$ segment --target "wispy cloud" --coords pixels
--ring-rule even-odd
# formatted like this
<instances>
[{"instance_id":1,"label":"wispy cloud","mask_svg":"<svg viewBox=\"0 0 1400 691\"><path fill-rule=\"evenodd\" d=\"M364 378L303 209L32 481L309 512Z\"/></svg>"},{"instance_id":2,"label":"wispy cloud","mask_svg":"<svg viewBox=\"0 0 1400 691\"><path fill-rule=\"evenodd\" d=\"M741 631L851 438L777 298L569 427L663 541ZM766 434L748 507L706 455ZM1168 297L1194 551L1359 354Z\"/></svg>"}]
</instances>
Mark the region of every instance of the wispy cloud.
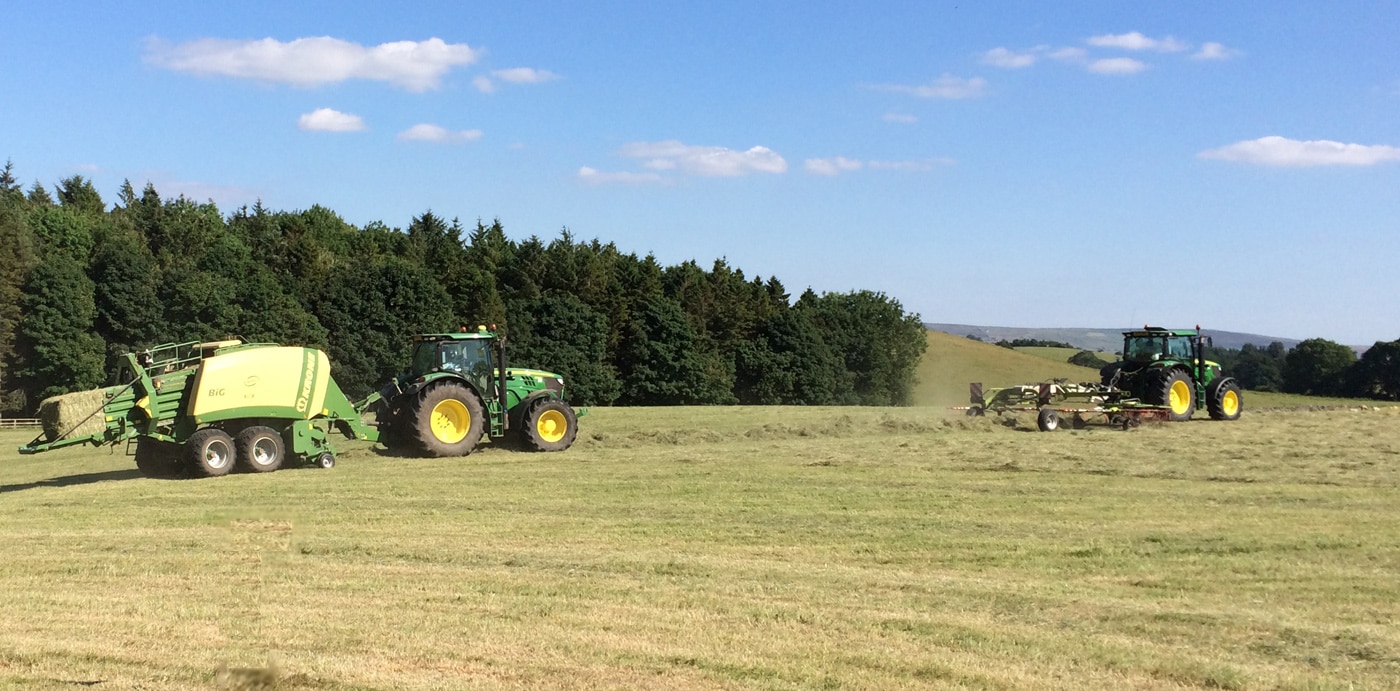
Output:
<instances>
[{"instance_id":1,"label":"wispy cloud","mask_svg":"<svg viewBox=\"0 0 1400 691\"><path fill-rule=\"evenodd\" d=\"M879 160L861 161L838 156L839 157L807 159L804 163L804 169L811 175L832 176L864 170L882 170L904 172L923 172L955 164L953 159L944 157L901 161L885 161Z\"/></svg>"},{"instance_id":2,"label":"wispy cloud","mask_svg":"<svg viewBox=\"0 0 1400 691\"><path fill-rule=\"evenodd\" d=\"M561 79L559 75L547 70L539 70L527 67L518 67L491 71L491 76L479 76L473 79L473 85L483 93L493 93L498 89L497 82L503 82L513 84L538 84Z\"/></svg>"},{"instance_id":3,"label":"wispy cloud","mask_svg":"<svg viewBox=\"0 0 1400 691\"><path fill-rule=\"evenodd\" d=\"M399 133L395 139L402 141L415 141L435 143L463 143L479 140L484 133L478 129L453 131L434 124L422 123L413 126Z\"/></svg>"},{"instance_id":4,"label":"wispy cloud","mask_svg":"<svg viewBox=\"0 0 1400 691\"><path fill-rule=\"evenodd\" d=\"M923 98L933 98L957 100L979 97L986 93L987 81L981 77L963 78L945 74L926 85L909 85L887 84L873 85L869 87L876 90L903 93Z\"/></svg>"},{"instance_id":5,"label":"wispy cloud","mask_svg":"<svg viewBox=\"0 0 1400 691\"><path fill-rule=\"evenodd\" d=\"M881 117L883 121L888 122L902 124L912 124L918 122L918 117L911 114L894 112L890 112Z\"/></svg>"},{"instance_id":6,"label":"wispy cloud","mask_svg":"<svg viewBox=\"0 0 1400 691\"><path fill-rule=\"evenodd\" d=\"M1391 161L1400 161L1400 147L1384 145L1366 145L1325 140L1298 141L1278 136L1269 136L1258 139L1243 141L1198 153L1198 158L1220 160L1276 167L1349 166L1368 166Z\"/></svg>"},{"instance_id":7,"label":"wispy cloud","mask_svg":"<svg viewBox=\"0 0 1400 691\"><path fill-rule=\"evenodd\" d=\"M346 132L362 131L368 128L360 116L341 112L330 108L321 108L312 112L301 115L298 121L298 128L305 131Z\"/></svg>"},{"instance_id":8,"label":"wispy cloud","mask_svg":"<svg viewBox=\"0 0 1400 691\"><path fill-rule=\"evenodd\" d=\"M1148 37L1135 31L1124 34L1109 34L1090 37L1087 41L1091 46L1138 51L1171 52L1181 52L1189 49L1190 45L1170 36L1158 39Z\"/></svg>"},{"instance_id":9,"label":"wispy cloud","mask_svg":"<svg viewBox=\"0 0 1400 691\"><path fill-rule=\"evenodd\" d=\"M1207 42L1202 45L1199 50L1192 55L1192 59L1199 60L1227 60L1235 57L1239 55L1240 51L1229 48L1218 42Z\"/></svg>"},{"instance_id":10,"label":"wispy cloud","mask_svg":"<svg viewBox=\"0 0 1400 691\"><path fill-rule=\"evenodd\" d=\"M1086 65L1086 69L1097 74L1111 74L1118 75L1139 73L1149 68L1147 64L1131 58L1121 57L1095 60Z\"/></svg>"},{"instance_id":11,"label":"wispy cloud","mask_svg":"<svg viewBox=\"0 0 1400 691\"><path fill-rule=\"evenodd\" d=\"M863 162L838 156L833 158L807 159L804 163L804 169L811 174L826 176L836 176L843 172L857 171L863 168Z\"/></svg>"},{"instance_id":12,"label":"wispy cloud","mask_svg":"<svg viewBox=\"0 0 1400 691\"><path fill-rule=\"evenodd\" d=\"M687 145L675 139L658 142L637 142L624 145L619 152L624 157L642 160L644 167L654 170L663 171L675 170L692 175L708 177L732 177L755 173L779 174L787 171L787 162L778 154L767 147L755 146L742 152L724 147Z\"/></svg>"},{"instance_id":13,"label":"wispy cloud","mask_svg":"<svg viewBox=\"0 0 1400 691\"><path fill-rule=\"evenodd\" d=\"M239 40L208 38L181 43L170 43L154 37L147 42L145 59L148 63L171 70L205 76L214 75L309 87L355 79L382 81L416 92L438 88L444 75L455 67L473 64L481 53L465 44L449 44L438 38L421 41L398 41L369 46L330 37L308 37L282 42L272 38L257 40Z\"/></svg>"},{"instance_id":14,"label":"wispy cloud","mask_svg":"<svg viewBox=\"0 0 1400 691\"><path fill-rule=\"evenodd\" d=\"M577 171L578 179L588 184L597 185L614 183L627 184L660 184L665 182L665 178L656 172L602 172L590 167L584 166Z\"/></svg>"},{"instance_id":15,"label":"wispy cloud","mask_svg":"<svg viewBox=\"0 0 1400 691\"><path fill-rule=\"evenodd\" d=\"M656 142L634 142L622 146L617 153L623 157L638 160L646 172L605 172L586 166L580 168L577 175L580 180L590 184L618 183L639 184L671 183L680 175L703 177L737 177L756 173L779 174L787 172L788 164L784 158L767 147L755 146L743 151L716 146L687 145L676 139Z\"/></svg>"},{"instance_id":16,"label":"wispy cloud","mask_svg":"<svg viewBox=\"0 0 1400 691\"><path fill-rule=\"evenodd\" d=\"M994 66L1009 69L1017 69L1032 66L1037 62L1043 51L1036 49L1020 52L1013 51L1004 47L998 47L983 53L981 62Z\"/></svg>"}]
</instances>

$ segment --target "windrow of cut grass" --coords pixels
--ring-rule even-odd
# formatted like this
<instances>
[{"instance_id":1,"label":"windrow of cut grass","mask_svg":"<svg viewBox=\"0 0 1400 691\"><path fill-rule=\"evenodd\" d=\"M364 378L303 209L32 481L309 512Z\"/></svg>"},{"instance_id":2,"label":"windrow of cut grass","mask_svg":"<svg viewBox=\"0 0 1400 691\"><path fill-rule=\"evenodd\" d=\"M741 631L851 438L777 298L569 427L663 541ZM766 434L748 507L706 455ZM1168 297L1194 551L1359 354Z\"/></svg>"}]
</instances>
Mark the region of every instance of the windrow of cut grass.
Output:
<instances>
[{"instance_id":1,"label":"windrow of cut grass","mask_svg":"<svg viewBox=\"0 0 1400 691\"><path fill-rule=\"evenodd\" d=\"M597 408L584 418L578 444L563 454L532 454L490 447L461 459L398 459L352 443L333 470L298 469L193 482L142 479L122 454L82 448L22 457L9 450L28 438L0 432L0 686L174 689L203 687L309 689L561 688L1150 688L1301 689L1388 688L1400 672L1400 416L1391 411L1259 412L1232 423L1197 422L1040 434L1030 418L964 418L936 408Z\"/></svg>"}]
</instances>

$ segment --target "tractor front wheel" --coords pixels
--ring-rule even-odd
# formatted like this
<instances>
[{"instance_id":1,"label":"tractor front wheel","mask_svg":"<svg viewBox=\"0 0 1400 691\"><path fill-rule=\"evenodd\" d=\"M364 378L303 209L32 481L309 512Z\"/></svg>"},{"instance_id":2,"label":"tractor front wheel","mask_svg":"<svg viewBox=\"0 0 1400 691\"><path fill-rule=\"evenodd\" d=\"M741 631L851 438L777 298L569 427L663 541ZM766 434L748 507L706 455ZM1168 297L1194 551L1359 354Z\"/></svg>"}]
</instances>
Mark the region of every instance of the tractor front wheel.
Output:
<instances>
[{"instance_id":1,"label":"tractor front wheel","mask_svg":"<svg viewBox=\"0 0 1400 691\"><path fill-rule=\"evenodd\" d=\"M1234 421L1238 419L1242 411L1242 395L1241 390L1235 379L1228 377L1219 377L1207 387L1206 398L1207 407L1210 417L1214 420Z\"/></svg>"},{"instance_id":2,"label":"tractor front wheel","mask_svg":"<svg viewBox=\"0 0 1400 691\"><path fill-rule=\"evenodd\" d=\"M1154 382L1151 403L1169 408L1169 421L1187 421L1191 418L1195 408L1195 387L1189 374L1180 369L1172 369L1159 374Z\"/></svg>"},{"instance_id":3,"label":"tractor front wheel","mask_svg":"<svg viewBox=\"0 0 1400 691\"><path fill-rule=\"evenodd\" d=\"M196 432L185 442L184 449L185 464L195 477L214 477L227 475L234 465L236 454L234 441L230 435L218 428L205 428Z\"/></svg>"},{"instance_id":4,"label":"tractor front wheel","mask_svg":"<svg viewBox=\"0 0 1400 691\"><path fill-rule=\"evenodd\" d=\"M465 456L475 449L483 433L484 414L482 404L477 395L465 386L455 381L445 381L419 394L409 410L410 435L416 448L425 455L438 457Z\"/></svg>"},{"instance_id":5,"label":"tractor front wheel","mask_svg":"<svg viewBox=\"0 0 1400 691\"><path fill-rule=\"evenodd\" d=\"M577 418L573 409L565 402L557 399L545 398L533 404L526 415L524 436L532 448L538 451L561 451L570 447L576 438L577 430Z\"/></svg>"}]
</instances>

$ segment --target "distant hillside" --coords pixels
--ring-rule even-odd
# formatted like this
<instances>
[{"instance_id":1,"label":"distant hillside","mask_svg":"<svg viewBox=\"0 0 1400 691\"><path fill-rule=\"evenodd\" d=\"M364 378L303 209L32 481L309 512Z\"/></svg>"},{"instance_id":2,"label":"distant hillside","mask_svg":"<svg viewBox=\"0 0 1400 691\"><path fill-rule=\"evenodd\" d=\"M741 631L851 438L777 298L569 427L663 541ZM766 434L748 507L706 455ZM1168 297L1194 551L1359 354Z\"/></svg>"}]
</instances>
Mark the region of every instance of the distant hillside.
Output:
<instances>
[{"instance_id":1,"label":"distant hillside","mask_svg":"<svg viewBox=\"0 0 1400 691\"><path fill-rule=\"evenodd\" d=\"M967 404L969 382L981 382L989 386L1005 386L1040 382L1064 377L1074 382L1099 381L1098 369L1081 367L937 331L929 331L926 335L928 347L921 360L916 374L918 382L911 398L912 405L943 406Z\"/></svg>"},{"instance_id":2,"label":"distant hillside","mask_svg":"<svg viewBox=\"0 0 1400 691\"><path fill-rule=\"evenodd\" d=\"M994 343L1001 340L1030 339L1065 342L1087 350L1115 353L1122 348L1122 331L1137 327L1109 328L1037 328L995 327L955 324L925 324L927 329L964 337L973 336L985 342ZM1211 337L1216 347L1239 348L1248 343L1260 347L1266 347L1277 340L1287 348L1295 346L1300 340L1253 334L1207 329L1203 332ZM1170 328L1175 325L1159 325Z\"/></svg>"}]
</instances>

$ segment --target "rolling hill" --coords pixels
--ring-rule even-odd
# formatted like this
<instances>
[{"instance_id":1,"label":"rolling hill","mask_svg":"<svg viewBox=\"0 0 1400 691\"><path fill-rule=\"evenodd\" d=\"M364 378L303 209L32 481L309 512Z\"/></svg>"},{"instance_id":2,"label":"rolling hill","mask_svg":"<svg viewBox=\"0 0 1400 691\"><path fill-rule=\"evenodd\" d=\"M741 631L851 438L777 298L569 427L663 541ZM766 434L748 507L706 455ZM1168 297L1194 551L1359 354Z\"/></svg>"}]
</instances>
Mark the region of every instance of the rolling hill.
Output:
<instances>
[{"instance_id":1,"label":"rolling hill","mask_svg":"<svg viewBox=\"0 0 1400 691\"><path fill-rule=\"evenodd\" d=\"M1082 349L1112 353L1122 349L1122 331L1135 327L1109 328L1028 328L924 323L925 328L962 337L972 336L989 343L994 343L1001 340L1030 339L1068 343ZM1239 348L1248 343L1260 347L1266 347L1276 341L1291 349L1300 340L1254 334L1206 329L1202 330L1212 338L1214 346L1226 348ZM1160 325L1170 327L1179 325Z\"/></svg>"},{"instance_id":2,"label":"rolling hill","mask_svg":"<svg viewBox=\"0 0 1400 691\"><path fill-rule=\"evenodd\" d=\"M917 370L918 381L911 402L915 406L945 406L966 404L969 382L979 381L989 386L1002 386L1046 381L1056 378L1066 378L1074 382L1099 381L1098 370L1069 364L937 331L927 331L926 336L928 345Z\"/></svg>"}]
</instances>

